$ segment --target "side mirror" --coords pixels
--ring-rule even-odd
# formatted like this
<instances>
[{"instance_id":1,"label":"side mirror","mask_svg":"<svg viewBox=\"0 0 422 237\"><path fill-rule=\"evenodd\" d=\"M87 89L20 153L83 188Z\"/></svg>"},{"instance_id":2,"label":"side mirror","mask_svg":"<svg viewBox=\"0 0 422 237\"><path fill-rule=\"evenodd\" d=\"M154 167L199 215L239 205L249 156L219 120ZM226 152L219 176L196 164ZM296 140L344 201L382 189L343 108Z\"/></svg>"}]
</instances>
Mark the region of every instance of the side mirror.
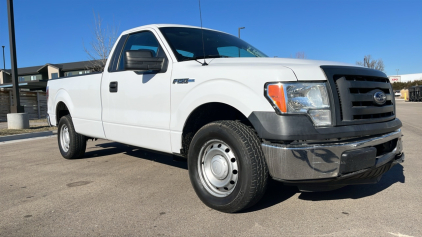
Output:
<instances>
[{"instance_id":1,"label":"side mirror","mask_svg":"<svg viewBox=\"0 0 422 237\"><path fill-rule=\"evenodd\" d=\"M158 71L162 70L163 66L164 58L154 57L153 56L151 50L142 49L140 50L129 50L125 52L125 70L149 70Z\"/></svg>"}]
</instances>

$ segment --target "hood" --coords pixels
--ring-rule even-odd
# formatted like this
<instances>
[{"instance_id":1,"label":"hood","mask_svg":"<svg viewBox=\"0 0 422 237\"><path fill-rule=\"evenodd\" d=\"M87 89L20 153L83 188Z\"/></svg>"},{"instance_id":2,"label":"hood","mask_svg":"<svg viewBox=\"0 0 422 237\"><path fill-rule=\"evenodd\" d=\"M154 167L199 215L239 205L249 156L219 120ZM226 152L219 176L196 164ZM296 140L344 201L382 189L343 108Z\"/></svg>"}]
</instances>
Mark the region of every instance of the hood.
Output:
<instances>
[{"instance_id":1,"label":"hood","mask_svg":"<svg viewBox=\"0 0 422 237\"><path fill-rule=\"evenodd\" d=\"M322 81L326 80L325 74L319 66L342 66L359 67L361 66L349 64L337 62L316 60L299 59L283 58L216 58L214 59L205 59L209 65L219 66L223 66L225 65L233 67L233 66L246 67L253 67L257 69L262 68L268 68L269 65L280 66L291 69L296 76L297 80L306 81Z\"/></svg>"}]
</instances>

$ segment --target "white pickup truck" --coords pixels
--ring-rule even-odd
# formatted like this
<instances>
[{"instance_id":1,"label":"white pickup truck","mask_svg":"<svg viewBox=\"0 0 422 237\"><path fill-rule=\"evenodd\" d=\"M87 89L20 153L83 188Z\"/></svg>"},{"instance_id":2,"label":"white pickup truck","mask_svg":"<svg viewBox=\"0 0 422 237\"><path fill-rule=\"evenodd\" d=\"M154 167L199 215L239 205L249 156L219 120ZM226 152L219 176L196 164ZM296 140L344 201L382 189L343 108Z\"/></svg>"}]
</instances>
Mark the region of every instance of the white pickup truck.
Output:
<instances>
[{"instance_id":1,"label":"white pickup truck","mask_svg":"<svg viewBox=\"0 0 422 237\"><path fill-rule=\"evenodd\" d=\"M319 191L330 190L352 184L376 183L393 165L403 162L401 123L396 117L394 93L386 75L379 71L335 62L276 58L271 58L241 39L223 32L195 27L178 25L147 25L123 32L115 44L102 73L49 80L48 85L48 113L50 125L58 126L58 145L63 158L71 159L83 157L88 139L95 138L107 139L187 158L190 179L196 193L203 202L210 207L223 212L236 212L254 205L264 195L269 177L287 184L296 186L303 191Z\"/></svg>"}]
</instances>

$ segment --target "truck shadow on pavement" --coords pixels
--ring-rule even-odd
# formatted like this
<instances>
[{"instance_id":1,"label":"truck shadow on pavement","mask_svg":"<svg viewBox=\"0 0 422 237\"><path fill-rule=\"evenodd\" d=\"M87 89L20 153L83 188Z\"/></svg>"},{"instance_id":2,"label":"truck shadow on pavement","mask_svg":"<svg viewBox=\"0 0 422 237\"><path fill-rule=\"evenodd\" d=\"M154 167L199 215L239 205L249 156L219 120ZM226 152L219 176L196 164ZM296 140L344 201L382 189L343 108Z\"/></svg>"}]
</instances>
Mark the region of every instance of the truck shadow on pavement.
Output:
<instances>
[{"instance_id":1,"label":"truck shadow on pavement","mask_svg":"<svg viewBox=\"0 0 422 237\"><path fill-rule=\"evenodd\" d=\"M122 153L130 156L146 160L148 160L167 165L179 168L186 169L187 171L187 164L186 159L176 157L172 155L158 152L142 148L127 145L115 142L110 142L108 143L97 144L96 147L100 147L102 149L90 151L87 151L82 159L94 158L98 157L105 156Z\"/></svg>"},{"instance_id":2,"label":"truck shadow on pavement","mask_svg":"<svg viewBox=\"0 0 422 237\"><path fill-rule=\"evenodd\" d=\"M346 199L358 199L373 195L378 193L388 188L392 185L398 182L401 183L405 183L405 179L403 166L401 164L397 164L382 176L381 180L378 183L374 184L350 185L336 190L324 192L304 192L299 195L299 199L313 201L331 200Z\"/></svg>"},{"instance_id":3,"label":"truck shadow on pavement","mask_svg":"<svg viewBox=\"0 0 422 237\"><path fill-rule=\"evenodd\" d=\"M243 211L242 213L252 212L262 210L278 204L292 197L297 193L301 194L297 197L302 200L311 201L339 200L344 199L359 199L376 194L388 188L392 185L398 182L401 183L405 183L405 178L402 165L398 164L386 173L383 176L380 181L376 184L350 185L336 190L323 192L304 192L300 193L297 187L284 185L281 183L271 179L269 182L267 190L262 199L254 206Z\"/></svg>"},{"instance_id":4,"label":"truck shadow on pavement","mask_svg":"<svg viewBox=\"0 0 422 237\"><path fill-rule=\"evenodd\" d=\"M241 213L246 213L258 211L265 209L278 204L287 200L294 196L295 194L299 192L296 186L287 186L280 182L274 180L270 178L268 181L268 184L267 189L264 195L260 201L259 201L253 206L240 212Z\"/></svg>"},{"instance_id":5,"label":"truck shadow on pavement","mask_svg":"<svg viewBox=\"0 0 422 237\"><path fill-rule=\"evenodd\" d=\"M300 193L296 186L287 186L280 182L270 179L268 184L267 191L259 202L253 206L241 212L242 213L254 212L265 209L278 204L289 199L298 193L301 194L297 197L300 199L310 201L336 200L345 199L358 199L373 195L386 189L397 182L401 183L405 183L405 178L402 165L398 164L386 173L383 176L377 184L351 185L336 190L324 192L306 192ZM182 158L178 158L172 155L158 152L142 148L130 146L115 142L97 144L96 147L100 147L102 149L85 152L85 158L93 158L121 153L124 154L141 159L148 160L167 165L187 170L188 169L187 160Z\"/></svg>"}]
</instances>

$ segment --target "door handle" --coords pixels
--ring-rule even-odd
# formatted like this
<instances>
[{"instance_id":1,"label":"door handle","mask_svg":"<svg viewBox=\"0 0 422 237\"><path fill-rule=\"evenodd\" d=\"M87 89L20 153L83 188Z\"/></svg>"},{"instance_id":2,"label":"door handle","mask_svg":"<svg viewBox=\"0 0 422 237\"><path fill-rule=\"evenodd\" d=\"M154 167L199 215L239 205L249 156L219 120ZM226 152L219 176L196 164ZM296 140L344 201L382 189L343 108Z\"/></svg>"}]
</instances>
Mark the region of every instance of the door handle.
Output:
<instances>
[{"instance_id":1,"label":"door handle","mask_svg":"<svg viewBox=\"0 0 422 237\"><path fill-rule=\"evenodd\" d=\"M117 92L118 90L118 82L116 81L112 81L114 82L110 82L109 87L109 92Z\"/></svg>"}]
</instances>

